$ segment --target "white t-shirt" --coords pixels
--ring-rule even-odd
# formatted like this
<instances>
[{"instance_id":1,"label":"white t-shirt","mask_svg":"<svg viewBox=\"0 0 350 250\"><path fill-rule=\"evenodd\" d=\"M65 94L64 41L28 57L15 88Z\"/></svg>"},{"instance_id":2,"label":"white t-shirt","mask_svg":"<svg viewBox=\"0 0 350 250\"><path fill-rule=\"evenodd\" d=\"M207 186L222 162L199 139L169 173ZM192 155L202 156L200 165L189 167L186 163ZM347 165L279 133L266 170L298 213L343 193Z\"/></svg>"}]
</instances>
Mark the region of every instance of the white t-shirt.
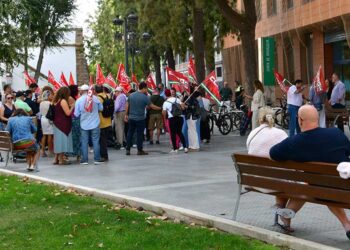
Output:
<instances>
[{"instance_id":1,"label":"white t-shirt","mask_svg":"<svg viewBox=\"0 0 350 250\"><path fill-rule=\"evenodd\" d=\"M252 111L256 111L260 108L264 106L265 106L265 100L263 92L259 89L254 93L253 98L251 109Z\"/></svg>"},{"instance_id":2,"label":"white t-shirt","mask_svg":"<svg viewBox=\"0 0 350 250\"><path fill-rule=\"evenodd\" d=\"M173 117L172 113L171 115L172 107L172 103L173 105L176 101L176 103L181 104L181 100L179 98L171 97L167 99L163 104L162 110L167 111L168 117L168 119Z\"/></svg>"},{"instance_id":3,"label":"white t-shirt","mask_svg":"<svg viewBox=\"0 0 350 250\"><path fill-rule=\"evenodd\" d=\"M247 143L248 154L264 157L270 157L269 152L272 147L288 137L288 136L285 131L282 130L274 127L270 128L267 124L263 124L253 130L249 135L247 139Z\"/></svg>"},{"instance_id":4,"label":"white t-shirt","mask_svg":"<svg viewBox=\"0 0 350 250\"><path fill-rule=\"evenodd\" d=\"M297 89L295 85L292 85L289 89L287 93L287 104L290 104L296 106L302 106L303 102L302 93L294 93L298 90Z\"/></svg>"},{"instance_id":5,"label":"white t-shirt","mask_svg":"<svg viewBox=\"0 0 350 250\"><path fill-rule=\"evenodd\" d=\"M203 105L205 110L209 112L210 108L210 100L204 97L202 97Z\"/></svg>"}]
</instances>

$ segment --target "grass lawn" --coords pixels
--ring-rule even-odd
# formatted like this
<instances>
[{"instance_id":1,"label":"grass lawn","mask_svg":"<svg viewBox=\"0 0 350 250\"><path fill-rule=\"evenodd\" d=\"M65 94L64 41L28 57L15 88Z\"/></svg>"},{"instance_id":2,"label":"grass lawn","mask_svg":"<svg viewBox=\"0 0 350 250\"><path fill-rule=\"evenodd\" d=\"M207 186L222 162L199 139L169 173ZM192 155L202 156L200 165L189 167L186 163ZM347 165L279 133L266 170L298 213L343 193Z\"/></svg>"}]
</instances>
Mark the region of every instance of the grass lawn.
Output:
<instances>
[{"instance_id":1,"label":"grass lawn","mask_svg":"<svg viewBox=\"0 0 350 250\"><path fill-rule=\"evenodd\" d=\"M16 177L0 176L0 249L60 249L64 248L81 249L93 248L118 249L276 249L276 248L258 241L245 238L238 236L199 227L165 221L160 218L156 219L149 214L134 211L127 208L121 208L107 201L86 196L77 195L71 190L64 191L54 187L21 179Z\"/></svg>"}]
</instances>

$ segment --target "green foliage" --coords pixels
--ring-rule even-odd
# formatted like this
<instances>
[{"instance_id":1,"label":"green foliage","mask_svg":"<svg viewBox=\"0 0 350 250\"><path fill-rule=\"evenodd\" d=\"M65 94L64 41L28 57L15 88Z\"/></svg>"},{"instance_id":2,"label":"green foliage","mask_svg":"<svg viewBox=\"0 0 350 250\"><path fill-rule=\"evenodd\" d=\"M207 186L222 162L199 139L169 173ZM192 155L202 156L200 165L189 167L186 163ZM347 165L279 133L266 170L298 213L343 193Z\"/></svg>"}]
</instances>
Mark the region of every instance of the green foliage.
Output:
<instances>
[{"instance_id":1,"label":"green foliage","mask_svg":"<svg viewBox=\"0 0 350 250\"><path fill-rule=\"evenodd\" d=\"M0 234L0 249L60 249L64 248L81 249L96 249L100 248L113 249L231 249L250 249L271 250L276 248L256 240L248 239L226 233L213 231L206 228L173 223L160 220L164 218L134 211L112 204L105 200L97 199L79 194L72 190L60 190L54 187L36 183L31 183L24 179L20 180L15 177L0 176L0 209L1 213Z\"/></svg>"}]
</instances>

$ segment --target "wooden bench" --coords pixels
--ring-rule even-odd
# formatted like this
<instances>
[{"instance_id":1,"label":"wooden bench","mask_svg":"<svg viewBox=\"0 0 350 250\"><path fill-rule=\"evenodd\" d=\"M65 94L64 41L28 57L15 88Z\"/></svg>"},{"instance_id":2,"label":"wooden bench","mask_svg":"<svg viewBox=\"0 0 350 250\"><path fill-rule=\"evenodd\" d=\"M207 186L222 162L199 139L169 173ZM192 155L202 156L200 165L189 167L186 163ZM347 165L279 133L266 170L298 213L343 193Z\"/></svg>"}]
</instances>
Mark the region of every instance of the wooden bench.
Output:
<instances>
[{"instance_id":1,"label":"wooden bench","mask_svg":"<svg viewBox=\"0 0 350 250\"><path fill-rule=\"evenodd\" d=\"M10 156L10 152L12 156L13 151L13 147L11 137L9 132L5 131L0 131L0 151L5 152L6 152L6 160L5 167L7 167Z\"/></svg>"},{"instance_id":2,"label":"wooden bench","mask_svg":"<svg viewBox=\"0 0 350 250\"><path fill-rule=\"evenodd\" d=\"M326 106L325 110L326 118L326 127L335 127L335 126L339 120L340 121L343 122L344 125L348 125L349 127L349 110L345 109L347 108L341 109L335 109L329 106Z\"/></svg>"},{"instance_id":3,"label":"wooden bench","mask_svg":"<svg viewBox=\"0 0 350 250\"><path fill-rule=\"evenodd\" d=\"M350 208L350 179L346 180L339 177L338 171L336 170L337 164L313 162L302 163L290 161L282 162L277 162L268 158L238 153L232 154L232 156L237 173L237 181L239 185L238 192L238 197L234 209L233 220L236 220L240 199L241 195L248 192L253 191L285 198L294 198L317 204L329 205L342 208ZM248 187L246 192L242 192L243 186Z\"/></svg>"}]
</instances>

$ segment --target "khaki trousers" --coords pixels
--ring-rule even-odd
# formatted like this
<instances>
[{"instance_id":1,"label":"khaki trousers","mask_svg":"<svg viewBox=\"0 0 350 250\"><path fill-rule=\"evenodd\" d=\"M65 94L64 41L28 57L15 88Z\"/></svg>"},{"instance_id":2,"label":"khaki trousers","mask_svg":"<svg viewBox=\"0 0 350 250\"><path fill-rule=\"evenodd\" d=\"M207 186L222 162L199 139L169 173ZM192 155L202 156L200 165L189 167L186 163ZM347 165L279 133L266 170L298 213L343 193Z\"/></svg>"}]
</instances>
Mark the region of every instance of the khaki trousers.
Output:
<instances>
[{"instance_id":1,"label":"khaki trousers","mask_svg":"<svg viewBox=\"0 0 350 250\"><path fill-rule=\"evenodd\" d=\"M123 143L125 140L124 126L125 126L124 120L125 116L125 111L123 111L115 113L114 120L115 129L116 137L116 141L119 145L123 146Z\"/></svg>"}]
</instances>

